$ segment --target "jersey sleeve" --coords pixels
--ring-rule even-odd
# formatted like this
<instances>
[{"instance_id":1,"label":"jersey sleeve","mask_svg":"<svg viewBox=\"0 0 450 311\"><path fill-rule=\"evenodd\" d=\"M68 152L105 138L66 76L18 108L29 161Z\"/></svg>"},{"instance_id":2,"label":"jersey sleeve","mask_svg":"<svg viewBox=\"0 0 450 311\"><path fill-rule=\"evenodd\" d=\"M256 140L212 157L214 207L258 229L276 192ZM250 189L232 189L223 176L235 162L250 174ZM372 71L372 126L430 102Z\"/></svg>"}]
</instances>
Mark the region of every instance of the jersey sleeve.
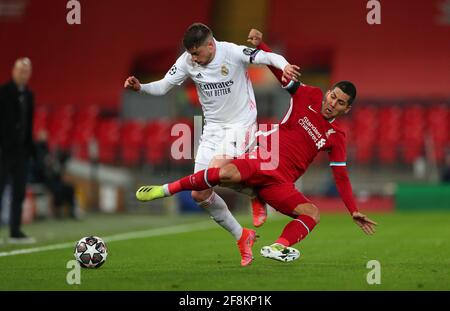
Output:
<instances>
[{"instance_id":1,"label":"jersey sleeve","mask_svg":"<svg viewBox=\"0 0 450 311\"><path fill-rule=\"evenodd\" d=\"M330 164L329 164L331 167L336 166L346 166L346 145L345 138L344 134L343 134L339 132L332 134L331 135L332 142L331 146L331 150L329 152L329 156Z\"/></svg>"},{"instance_id":2,"label":"jersey sleeve","mask_svg":"<svg viewBox=\"0 0 450 311\"><path fill-rule=\"evenodd\" d=\"M350 180L348 176L347 170L345 166L332 166L332 169L337 189L343 202L351 215L358 211L355 200L354 199L353 192Z\"/></svg>"},{"instance_id":3,"label":"jersey sleeve","mask_svg":"<svg viewBox=\"0 0 450 311\"><path fill-rule=\"evenodd\" d=\"M237 45L233 43L228 43L229 50L231 55L234 60L245 65L250 65L248 64L254 63L256 56L261 50L252 48L242 45Z\"/></svg>"},{"instance_id":4,"label":"jersey sleeve","mask_svg":"<svg viewBox=\"0 0 450 311\"><path fill-rule=\"evenodd\" d=\"M291 95L295 94L295 93L301 85L301 82L297 82L291 81L284 83L282 80L283 71L273 66L269 65L268 67L277 79L284 89L286 89ZM272 52L272 50L265 42L261 41L257 48L263 51L268 52Z\"/></svg>"},{"instance_id":5,"label":"jersey sleeve","mask_svg":"<svg viewBox=\"0 0 450 311\"><path fill-rule=\"evenodd\" d=\"M283 83L282 79L283 71L275 67L269 65L268 68L277 79L283 87L287 89L289 92L289 90L287 87L288 83ZM256 47L259 49L266 52L272 52L272 50L265 42L261 41L259 45Z\"/></svg>"},{"instance_id":6,"label":"jersey sleeve","mask_svg":"<svg viewBox=\"0 0 450 311\"><path fill-rule=\"evenodd\" d=\"M282 56L271 52L266 52L259 49L250 48L246 46L240 45L230 43L230 47L233 55L233 58L238 61L245 65L253 64L266 65L271 65L279 69L283 69L289 64L286 59Z\"/></svg>"},{"instance_id":7,"label":"jersey sleeve","mask_svg":"<svg viewBox=\"0 0 450 311\"><path fill-rule=\"evenodd\" d=\"M188 78L187 65L186 60L187 62L188 53L184 52L177 60L175 63L169 70L166 74L164 78L167 82L173 85L180 85Z\"/></svg>"},{"instance_id":8,"label":"jersey sleeve","mask_svg":"<svg viewBox=\"0 0 450 311\"><path fill-rule=\"evenodd\" d=\"M323 93L320 88L308 85L301 83L294 83L292 80L287 86L290 93L293 99L293 109L295 110L301 107L307 107L311 106L311 107L314 111L319 112L321 108L323 97ZM331 135L331 138L334 142L335 137ZM334 153L338 152L335 150L330 150ZM345 148L345 142L343 148ZM345 151L344 149L344 155Z\"/></svg>"},{"instance_id":9,"label":"jersey sleeve","mask_svg":"<svg viewBox=\"0 0 450 311\"><path fill-rule=\"evenodd\" d=\"M332 145L332 148L329 154L330 163L335 181L337 189L340 195L343 202L351 215L358 210L354 199L353 192L350 180L348 174L346 164L346 147L344 134L337 132L339 133L331 134L335 139Z\"/></svg>"}]
</instances>

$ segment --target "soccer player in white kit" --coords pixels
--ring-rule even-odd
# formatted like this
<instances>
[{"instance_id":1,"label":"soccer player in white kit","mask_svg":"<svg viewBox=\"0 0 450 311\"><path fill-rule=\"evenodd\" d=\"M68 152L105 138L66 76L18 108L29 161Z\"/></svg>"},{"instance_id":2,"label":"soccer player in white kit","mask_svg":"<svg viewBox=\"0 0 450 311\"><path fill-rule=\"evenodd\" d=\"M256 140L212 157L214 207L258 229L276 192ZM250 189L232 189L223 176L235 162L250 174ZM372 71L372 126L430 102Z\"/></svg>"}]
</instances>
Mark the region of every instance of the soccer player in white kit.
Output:
<instances>
[{"instance_id":1,"label":"soccer player in white kit","mask_svg":"<svg viewBox=\"0 0 450 311\"><path fill-rule=\"evenodd\" d=\"M183 44L186 50L177 60L162 80L142 85L135 77L128 77L124 84L125 88L153 95L165 95L174 85L180 85L189 77L195 82L205 120L203 131L195 160L194 173L209 167L217 167L246 152L254 140L254 135L257 129L256 119L257 113L254 93L247 71L247 66L252 63L270 65L282 70L285 78L295 80L298 75L298 67L290 64L280 55L246 47L227 42L216 41L210 29L205 24L195 23L186 30L183 40ZM256 238L256 231L242 227L231 213L223 199L209 188L203 191L193 191L192 196L199 206L205 208L216 222L232 234L237 241L241 256L241 265L246 266L253 260L252 251L252 246Z\"/></svg>"}]
</instances>

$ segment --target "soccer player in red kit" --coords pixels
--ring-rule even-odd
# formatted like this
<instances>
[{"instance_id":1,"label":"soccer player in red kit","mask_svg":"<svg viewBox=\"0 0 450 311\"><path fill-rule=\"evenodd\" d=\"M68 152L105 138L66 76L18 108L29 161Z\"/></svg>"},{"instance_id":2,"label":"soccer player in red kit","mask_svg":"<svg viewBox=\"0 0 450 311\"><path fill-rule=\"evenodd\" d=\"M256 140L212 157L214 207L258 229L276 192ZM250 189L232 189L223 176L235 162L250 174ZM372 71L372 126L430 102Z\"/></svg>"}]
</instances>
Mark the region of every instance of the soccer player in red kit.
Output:
<instances>
[{"instance_id":1,"label":"soccer player in red kit","mask_svg":"<svg viewBox=\"0 0 450 311\"><path fill-rule=\"evenodd\" d=\"M253 152L235 160L220 168L209 168L162 186L143 186L136 191L137 200L147 201L172 195L183 190L203 190L219 185L241 184L254 188L259 198L280 212L295 219L286 225L278 239L271 245L261 248L261 256L285 262L297 259L300 255L299 251L291 246L305 238L320 221L319 209L295 188L295 181L301 177L319 152L324 151L328 153L337 188L355 223L367 234L373 234L376 223L358 211L353 196L351 184L346 169L346 156L345 133L333 123L336 118L349 112L356 95L356 87L350 81L341 81L332 86L325 94L318 88L291 81L285 87L292 96L290 107L286 115L279 125L269 132L267 146L261 146ZM248 243L246 255L251 262L253 240ZM275 75L280 78L280 73L271 68Z\"/></svg>"}]
</instances>

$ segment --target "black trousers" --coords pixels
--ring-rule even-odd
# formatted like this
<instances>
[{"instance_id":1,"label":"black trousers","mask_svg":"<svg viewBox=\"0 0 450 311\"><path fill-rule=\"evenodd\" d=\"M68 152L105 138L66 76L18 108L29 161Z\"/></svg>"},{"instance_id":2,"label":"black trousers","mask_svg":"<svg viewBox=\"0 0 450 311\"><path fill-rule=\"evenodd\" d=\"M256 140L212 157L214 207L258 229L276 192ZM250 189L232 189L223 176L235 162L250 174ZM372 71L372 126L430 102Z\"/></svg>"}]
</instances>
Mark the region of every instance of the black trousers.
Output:
<instances>
[{"instance_id":1,"label":"black trousers","mask_svg":"<svg viewBox=\"0 0 450 311\"><path fill-rule=\"evenodd\" d=\"M12 188L12 197L10 219L10 232L11 236L17 235L20 231L22 212L22 207L25 196L28 161L28 152L18 152L13 154L0 154L0 198L2 198L5 186L8 181L10 181Z\"/></svg>"}]
</instances>

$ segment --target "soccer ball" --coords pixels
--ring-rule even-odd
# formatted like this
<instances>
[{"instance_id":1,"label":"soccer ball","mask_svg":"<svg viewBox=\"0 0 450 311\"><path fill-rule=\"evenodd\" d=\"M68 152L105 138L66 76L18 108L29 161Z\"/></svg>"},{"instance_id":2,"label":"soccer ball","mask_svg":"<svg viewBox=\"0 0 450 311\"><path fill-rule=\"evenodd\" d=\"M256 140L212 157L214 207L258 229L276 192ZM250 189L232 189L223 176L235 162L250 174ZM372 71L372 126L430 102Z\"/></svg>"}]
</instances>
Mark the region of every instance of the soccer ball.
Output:
<instances>
[{"instance_id":1,"label":"soccer ball","mask_svg":"<svg viewBox=\"0 0 450 311\"><path fill-rule=\"evenodd\" d=\"M107 257L107 248L105 242L100 238L96 236L87 236L89 237L84 237L78 241L75 247L74 255L76 259L82 267L87 268L97 268L101 267L104 263Z\"/></svg>"}]
</instances>

